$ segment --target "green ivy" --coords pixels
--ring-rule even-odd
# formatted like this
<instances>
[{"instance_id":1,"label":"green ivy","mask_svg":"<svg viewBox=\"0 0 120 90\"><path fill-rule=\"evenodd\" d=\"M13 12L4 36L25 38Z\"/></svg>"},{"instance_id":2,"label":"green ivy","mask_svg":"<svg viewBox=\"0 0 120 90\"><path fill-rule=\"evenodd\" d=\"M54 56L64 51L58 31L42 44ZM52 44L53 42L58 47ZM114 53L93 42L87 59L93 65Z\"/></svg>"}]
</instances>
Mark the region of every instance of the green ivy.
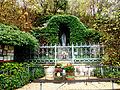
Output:
<instances>
[{"instance_id":1,"label":"green ivy","mask_svg":"<svg viewBox=\"0 0 120 90\"><path fill-rule=\"evenodd\" d=\"M105 48L105 53L107 53L104 57L103 63L101 64L114 65L119 65L120 67L120 20L119 15L120 17L120 13L117 9L117 6L116 9L112 10L111 10L104 8L105 11L97 15L96 20L95 26L94 24L96 30L100 32L98 33L101 33L102 37L101 36L100 40L106 47ZM113 13L113 14L111 13L112 11ZM109 15L108 13L109 11ZM102 13L104 14L100 14Z\"/></svg>"},{"instance_id":2,"label":"green ivy","mask_svg":"<svg viewBox=\"0 0 120 90\"><path fill-rule=\"evenodd\" d=\"M44 23L46 23L50 18L54 16L55 15L52 15L40 17L40 15L36 16L36 21L34 22L33 23L34 26L36 27L40 26L38 27L42 27Z\"/></svg>"},{"instance_id":3,"label":"green ivy","mask_svg":"<svg viewBox=\"0 0 120 90\"><path fill-rule=\"evenodd\" d=\"M47 43L51 44L55 44L56 43L57 45L59 38L58 34L59 30L59 26L61 23L66 25L70 30L70 43L75 43L86 42L90 41L94 42L98 42L100 37L102 36L96 31L92 29L86 29L86 27L80 22L79 18L76 17L71 15L49 15L51 16L42 17L39 22L41 22L41 20L46 22L47 20L48 22L47 27L43 27L39 28L41 27L32 28L34 29L30 31L32 35L38 39L39 39L40 44Z\"/></svg>"},{"instance_id":4,"label":"green ivy","mask_svg":"<svg viewBox=\"0 0 120 90\"><path fill-rule=\"evenodd\" d=\"M58 43L58 38L59 26L62 22L62 24L66 24L67 26L70 30L70 42L71 40L73 44L74 43L78 42L79 44L80 41L84 41L83 38L85 37L86 31L87 30L85 26L81 23L77 17L70 15L56 15L54 16L49 20L46 28L46 32L49 32L48 41L49 42L54 43Z\"/></svg>"},{"instance_id":5,"label":"green ivy","mask_svg":"<svg viewBox=\"0 0 120 90\"><path fill-rule=\"evenodd\" d=\"M22 87L23 85L27 84L32 80L37 79L44 76L45 75L44 70L43 68L35 69L34 72L34 76L33 73L33 69L29 69L29 72L28 69L28 64L29 66L29 67L33 67L34 65L32 62L31 64L25 63L2 63L4 64L0 66L0 71L3 71L4 69L4 73L2 74L0 74L0 90L13 90L13 89ZM37 67L43 67L42 65L38 65Z\"/></svg>"},{"instance_id":6,"label":"green ivy","mask_svg":"<svg viewBox=\"0 0 120 90\"><path fill-rule=\"evenodd\" d=\"M22 31L20 31L17 27L13 26L8 26L0 23L0 43L3 44L7 45L20 46L30 46L35 49L36 48L38 47L38 40L29 33Z\"/></svg>"},{"instance_id":7,"label":"green ivy","mask_svg":"<svg viewBox=\"0 0 120 90\"><path fill-rule=\"evenodd\" d=\"M101 37L100 33L93 29L88 29L87 32L86 36L83 38L87 41L98 42L100 41L100 37Z\"/></svg>"},{"instance_id":8,"label":"green ivy","mask_svg":"<svg viewBox=\"0 0 120 90\"><path fill-rule=\"evenodd\" d=\"M120 78L120 72L118 68L118 70L116 69L120 66L116 66L110 67L112 66L105 66L107 67L103 68L103 76L101 73L101 69L100 68L96 68L94 71L94 75L99 78ZM114 82L119 83L120 83L120 80L117 80Z\"/></svg>"}]
</instances>

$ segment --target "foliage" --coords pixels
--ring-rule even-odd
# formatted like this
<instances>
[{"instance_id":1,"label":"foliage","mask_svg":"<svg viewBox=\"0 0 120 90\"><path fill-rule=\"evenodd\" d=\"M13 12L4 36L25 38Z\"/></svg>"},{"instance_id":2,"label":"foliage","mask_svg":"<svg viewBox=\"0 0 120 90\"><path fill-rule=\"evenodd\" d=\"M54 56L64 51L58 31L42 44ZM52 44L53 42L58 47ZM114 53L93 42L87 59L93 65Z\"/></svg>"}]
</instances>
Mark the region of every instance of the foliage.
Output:
<instances>
[{"instance_id":1,"label":"foliage","mask_svg":"<svg viewBox=\"0 0 120 90\"><path fill-rule=\"evenodd\" d=\"M88 41L95 42L99 42L100 41L100 37L101 37L100 33L95 30L91 29L88 29L86 33L87 33L85 37L84 38L86 42Z\"/></svg>"},{"instance_id":2,"label":"foliage","mask_svg":"<svg viewBox=\"0 0 120 90\"><path fill-rule=\"evenodd\" d=\"M103 74L102 76L100 68L96 68L94 71L94 75L99 78L120 78L120 75L119 66L105 66L107 67L103 68ZM120 81L118 80L115 81L116 83L120 83Z\"/></svg>"},{"instance_id":3,"label":"foliage","mask_svg":"<svg viewBox=\"0 0 120 90\"><path fill-rule=\"evenodd\" d=\"M55 68L62 68L63 67L61 63L57 63L55 66Z\"/></svg>"},{"instance_id":4,"label":"foliage","mask_svg":"<svg viewBox=\"0 0 120 90\"><path fill-rule=\"evenodd\" d=\"M8 25L14 25L18 27L19 28L21 29L19 30L29 30L31 27L31 21L30 16L33 16L31 15L33 14L30 15L30 12L29 15L26 8L25 10L25 5L24 4L26 3L22 3L23 5L21 8L21 4L16 0L1 0L0 3L0 22L4 23ZM32 17L31 18L34 19Z\"/></svg>"},{"instance_id":5,"label":"foliage","mask_svg":"<svg viewBox=\"0 0 120 90\"><path fill-rule=\"evenodd\" d=\"M43 22L45 18L45 21L49 20L48 23L47 27L41 27L43 28L38 27L36 28L32 28L34 29L30 31L32 35L38 39L39 39L39 43L41 44L52 43L50 44L58 43L58 34L60 26L61 23L65 24L70 30L70 35L71 33L70 37L72 42L70 42L70 43L74 42L72 43L80 43L81 41L83 42L87 41L98 42L100 37L100 34L96 31L92 29L87 30L84 26L79 20L77 17L70 15L53 15L55 16L51 15L53 16L50 15L50 17L43 17L41 20L43 19ZM74 22L72 23L71 21L73 20Z\"/></svg>"},{"instance_id":6,"label":"foliage","mask_svg":"<svg viewBox=\"0 0 120 90\"><path fill-rule=\"evenodd\" d=\"M32 24L35 22L36 18L35 18L38 14L43 16L44 15L56 14L59 10L62 10L62 12L65 12L68 5L68 1L66 0L43 0L45 1L41 0L32 0L34 1L28 0L19 0L21 1L15 0L1 0L0 3L0 22L4 23L8 25L14 25L21 29L19 30L30 31L32 28Z\"/></svg>"},{"instance_id":7,"label":"foliage","mask_svg":"<svg viewBox=\"0 0 120 90\"><path fill-rule=\"evenodd\" d=\"M80 0L74 1L76 0L70 0L69 2L69 6L70 6L68 10L68 12L72 13L72 15L78 16L82 16L86 14L87 7L89 6L90 1L88 0L88 2L85 1L87 0Z\"/></svg>"},{"instance_id":8,"label":"foliage","mask_svg":"<svg viewBox=\"0 0 120 90\"><path fill-rule=\"evenodd\" d=\"M46 33L48 33L46 37L47 42L53 43L57 43L59 39L58 38L58 34L60 26L60 24L63 24L67 26L70 30L70 41L73 41L69 43L76 43L85 42L85 39L88 40L88 38L92 38L92 41L99 41L99 37L100 37L99 33L98 33L95 31L91 30L87 30L85 26L81 23L77 17L70 15L56 15L52 17L48 22L46 29Z\"/></svg>"},{"instance_id":9,"label":"foliage","mask_svg":"<svg viewBox=\"0 0 120 90\"><path fill-rule=\"evenodd\" d=\"M29 33L23 32L21 31L17 28L12 26L8 26L0 23L0 43L3 44L17 46L15 45L20 46L30 46L34 49L36 49L38 46L38 40Z\"/></svg>"},{"instance_id":10,"label":"foliage","mask_svg":"<svg viewBox=\"0 0 120 90\"><path fill-rule=\"evenodd\" d=\"M45 72L43 66L41 65L33 65L36 67L42 67L40 68L34 68L36 69L33 68L30 72L30 76L31 74L30 79L31 80L38 79L44 76L45 76Z\"/></svg>"},{"instance_id":11,"label":"foliage","mask_svg":"<svg viewBox=\"0 0 120 90\"><path fill-rule=\"evenodd\" d=\"M78 43L81 41L83 41L83 37L85 37L86 28L85 27L79 20L77 17L70 15L57 15L55 16L54 16L49 20L46 28L46 32L48 32L48 37L46 37L48 41L46 42L54 43L58 43L59 38L58 40L59 25L61 24L65 24L70 30L70 41L73 41L73 43L79 42Z\"/></svg>"},{"instance_id":12,"label":"foliage","mask_svg":"<svg viewBox=\"0 0 120 90\"><path fill-rule=\"evenodd\" d=\"M24 0L24 2L28 4L26 5L32 7L31 10L36 12L37 13L43 14L43 15L51 13L55 14L59 11L57 10L63 10L65 12L68 6L68 0L52 0L38 1L34 0L32 3L31 0L29 0L25 2Z\"/></svg>"},{"instance_id":13,"label":"foliage","mask_svg":"<svg viewBox=\"0 0 120 90\"><path fill-rule=\"evenodd\" d=\"M103 62L103 64L116 65L120 65L120 60L119 62L120 58L120 29L119 24L120 26L119 18L119 14L120 14L117 8L118 7L119 7L116 3L116 7L113 3L112 7L113 5L114 9L110 9L113 7L106 8L106 6L104 6L103 10L97 14L96 21L97 19L95 26L96 30L97 30L101 33L102 37L100 38L102 43L105 45L106 45L105 51L105 55L106 54L104 59L106 59ZM109 6L109 3L108 4Z\"/></svg>"},{"instance_id":14,"label":"foliage","mask_svg":"<svg viewBox=\"0 0 120 90\"><path fill-rule=\"evenodd\" d=\"M4 64L0 66L0 71L4 71L4 73L2 74L0 74L0 89L5 89L10 90L15 88L19 88L26 84L30 82L30 80L36 79L40 77L44 76L44 70L42 69L37 70L39 69L37 69L34 74L34 76L33 78L31 72L33 72L33 70L29 71L28 68L28 64L29 66L29 67L33 67L34 65L32 62L31 64L25 63L2 63ZM41 65L40 67L42 67Z\"/></svg>"},{"instance_id":15,"label":"foliage","mask_svg":"<svg viewBox=\"0 0 120 90\"><path fill-rule=\"evenodd\" d=\"M54 14L56 14L59 9L63 10L65 12L68 7L68 0L54 0Z\"/></svg>"},{"instance_id":16,"label":"foliage","mask_svg":"<svg viewBox=\"0 0 120 90\"><path fill-rule=\"evenodd\" d=\"M45 27L39 28L40 27L36 28L32 28L34 29L29 32L34 36L34 37L38 39L40 44L41 44L47 41L45 39L48 33L45 33L45 29L46 31Z\"/></svg>"},{"instance_id":17,"label":"foliage","mask_svg":"<svg viewBox=\"0 0 120 90\"><path fill-rule=\"evenodd\" d=\"M50 18L54 16L55 15L49 15L45 16L37 15L36 18L35 22L33 22L33 25L36 27L43 27L43 24L46 23L47 23L47 22Z\"/></svg>"},{"instance_id":18,"label":"foliage","mask_svg":"<svg viewBox=\"0 0 120 90\"><path fill-rule=\"evenodd\" d=\"M74 76L69 76L65 78L71 79L74 79Z\"/></svg>"},{"instance_id":19,"label":"foliage","mask_svg":"<svg viewBox=\"0 0 120 90\"><path fill-rule=\"evenodd\" d=\"M71 64L66 64L68 65L63 68L67 71L66 72L70 73L74 72L75 69L73 65Z\"/></svg>"},{"instance_id":20,"label":"foliage","mask_svg":"<svg viewBox=\"0 0 120 90\"><path fill-rule=\"evenodd\" d=\"M56 66L56 67L59 66L57 67L62 67L62 64L61 63L57 63Z\"/></svg>"},{"instance_id":21,"label":"foliage","mask_svg":"<svg viewBox=\"0 0 120 90\"><path fill-rule=\"evenodd\" d=\"M62 68L55 68L55 72L62 72Z\"/></svg>"},{"instance_id":22,"label":"foliage","mask_svg":"<svg viewBox=\"0 0 120 90\"><path fill-rule=\"evenodd\" d=\"M67 10L67 14L69 14L74 15L78 17L83 24L84 22L84 25L88 28L93 28L94 20L95 22L95 18L94 15L96 10L97 12L97 8L96 7L99 3L98 4L97 0L96 1L94 0L69 0L68 4L69 2L68 6L69 4L69 8Z\"/></svg>"}]
</instances>

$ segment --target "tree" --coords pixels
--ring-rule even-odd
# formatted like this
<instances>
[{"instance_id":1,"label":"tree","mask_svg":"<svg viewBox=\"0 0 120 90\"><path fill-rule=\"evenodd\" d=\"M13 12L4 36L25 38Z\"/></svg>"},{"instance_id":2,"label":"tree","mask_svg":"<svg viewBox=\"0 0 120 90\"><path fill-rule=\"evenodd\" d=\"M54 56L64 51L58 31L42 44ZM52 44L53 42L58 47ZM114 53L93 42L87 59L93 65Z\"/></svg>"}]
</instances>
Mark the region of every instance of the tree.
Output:
<instances>
[{"instance_id":1,"label":"tree","mask_svg":"<svg viewBox=\"0 0 120 90\"><path fill-rule=\"evenodd\" d=\"M28 13L26 12L26 8L25 7L21 7L19 2L16 1L18 0L3 0L1 1L0 2L0 22L4 23L8 25L14 25L21 29L22 30L26 30L26 27L25 27L28 22L27 20L29 19L27 19Z\"/></svg>"},{"instance_id":2,"label":"tree","mask_svg":"<svg viewBox=\"0 0 120 90\"><path fill-rule=\"evenodd\" d=\"M95 7L97 4L98 3L93 0L70 0L69 3L69 8L67 12L69 14L75 15L75 16L79 17L80 21L84 23L85 24L87 28L93 28L93 26L95 18L94 15L95 17L94 13L95 15Z\"/></svg>"},{"instance_id":3,"label":"tree","mask_svg":"<svg viewBox=\"0 0 120 90\"><path fill-rule=\"evenodd\" d=\"M105 54L106 54L104 58L105 60L104 59L103 64L116 65L120 65L120 24L119 19L120 21L119 14L120 14L118 8L119 6L120 5L115 2L113 3L109 2L105 2L107 3L103 4L104 8L103 6L101 11L100 9L100 11L97 15L97 19L96 17L97 20L95 26L97 31L98 29L99 31L102 35L101 40L102 43L106 45L105 50Z\"/></svg>"},{"instance_id":4,"label":"tree","mask_svg":"<svg viewBox=\"0 0 120 90\"><path fill-rule=\"evenodd\" d=\"M8 25L13 25L17 26L20 30L27 31L31 30L33 25L32 25L35 21L36 23L36 16L39 15L41 16L53 14L57 14L59 10L63 10L65 13L67 6L67 0L21 0L23 1L15 0L3 0L1 1L0 2L0 22L4 23Z\"/></svg>"}]
</instances>

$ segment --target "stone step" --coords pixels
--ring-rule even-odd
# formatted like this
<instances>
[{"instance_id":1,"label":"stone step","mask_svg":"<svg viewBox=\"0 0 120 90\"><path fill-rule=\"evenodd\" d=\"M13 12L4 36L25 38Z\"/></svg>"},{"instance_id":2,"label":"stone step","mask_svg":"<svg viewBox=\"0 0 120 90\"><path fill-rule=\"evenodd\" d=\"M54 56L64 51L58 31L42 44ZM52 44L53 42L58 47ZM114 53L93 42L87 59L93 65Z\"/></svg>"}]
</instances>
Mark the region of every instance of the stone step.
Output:
<instances>
[{"instance_id":1,"label":"stone step","mask_svg":"<svg viewBox=\"0 0 120 90\"><path fill-rule=\"evenodd\" d=\"M58 60L57 63L63 63L61 64L68 63L72 63L72 61L66 60Z\"/></svg>"}]
</instances>

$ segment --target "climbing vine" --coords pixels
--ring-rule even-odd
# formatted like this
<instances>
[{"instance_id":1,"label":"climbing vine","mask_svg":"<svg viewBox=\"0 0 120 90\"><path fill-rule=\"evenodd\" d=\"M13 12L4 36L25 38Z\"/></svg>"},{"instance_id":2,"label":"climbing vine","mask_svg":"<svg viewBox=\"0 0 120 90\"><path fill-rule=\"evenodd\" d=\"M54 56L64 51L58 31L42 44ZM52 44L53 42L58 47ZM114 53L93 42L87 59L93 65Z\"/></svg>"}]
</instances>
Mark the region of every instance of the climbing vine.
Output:
<instances>
[{"instance_id":1,"label":"climbing vine","mask_svg":"<svg viewBox=\"0 0 120 90\"><path fill-rule=\"evenodd\" d=\"M87 29L86 28L83 24L84 23L81 23L77 17L70 15L56 15L54 16L49 20L46 28L46 32L49 32L48 41L48 42L53 43L58 43L58 39L59 41L58 36L59 29L60 27L59 26L61 23L66 25L70 30L70 41L73 41L69 43L74 43L78 42L78 43L82 41L84 41L84 39L86 32Z\"/></svg>"},{"instance_id":2,"label":"climbing vine","mask_svg":"<svg viewBox=\"0 0 120 90\"><path fill-rule=\"evenodd\" d=\"M120 20L119 16L120 14L117 10L115 11L114 11L114 13L110 15L110 12L113 12L112 10L107 10L105 7L104 9L104 15L98 14L97 19L95 26L96 30L100 30L99 31L102 35L102 37L100 39L103 44L106 45L105 52L106 56L105 54L104 59L102 62L102 64L115 65L120 65L120 24L119 20Z\"/></svg>"},{"instance_id":3,"label":"climbing vine","mask_svg":"<svg viewBox=\"0 0 120 90\"><path fill-rule=\"evenodd\" d=\"M48 43L58 43L59 38L58 35L59 30L60 26L61 23L67 26L70 30L70 43L75 43L86 42L87 40L94 41L99 41L99 38L100 36L98 32L91 30L87 30L87 29L82 22L80 22L79 18L75 17L77 16L69 15L56 15L54 16L50 19L49 19L45 32L49 34L47 34L47 39L46 39Z\"/></svg>"},{"instance_id":4,"label":"climbing vine","mask_svg":"<svg viewBox=\"0 0 120 90\"><path fill-rule=\"evenodd\" d=\"M70 43L75 43L86 42L90 41L94 42L98 42L100 37L100 34L96 31L92 29L87 30L89 29L85 29L87 28L83 25L84 24L80 22L79 18L76 17L72 15L57 15L51 16L51 14L48 18L48 15L46 18L44 17L39 20L41 20L45 21L48 20L48 22L46 23L48 23L46 27L42 27L42 28L39 27L35 28L31 31L30 31L32 35L38 39L39 39L39 43L42 44L48 43L53 44L57 43L56 44L60 41L57 40L59 40L59 36L58 33L59 35L60 24L63 24L67 26L70 30Z\"/></svg>"},{"instance_id":5,"label":"climbing vine","mask_svg":"<svg viewBox=\"0 0 120 90\"><path fill-rule=\"evenodd\" d=\"M17 27L13 26L8 26L1 23L0 24L0 44L3 44L17 46L30 46L35 49L36 48L38 47L38 40L29 33L27 33L23 31L23 32L18 29Z\"/></svg>"}]
</instances>

